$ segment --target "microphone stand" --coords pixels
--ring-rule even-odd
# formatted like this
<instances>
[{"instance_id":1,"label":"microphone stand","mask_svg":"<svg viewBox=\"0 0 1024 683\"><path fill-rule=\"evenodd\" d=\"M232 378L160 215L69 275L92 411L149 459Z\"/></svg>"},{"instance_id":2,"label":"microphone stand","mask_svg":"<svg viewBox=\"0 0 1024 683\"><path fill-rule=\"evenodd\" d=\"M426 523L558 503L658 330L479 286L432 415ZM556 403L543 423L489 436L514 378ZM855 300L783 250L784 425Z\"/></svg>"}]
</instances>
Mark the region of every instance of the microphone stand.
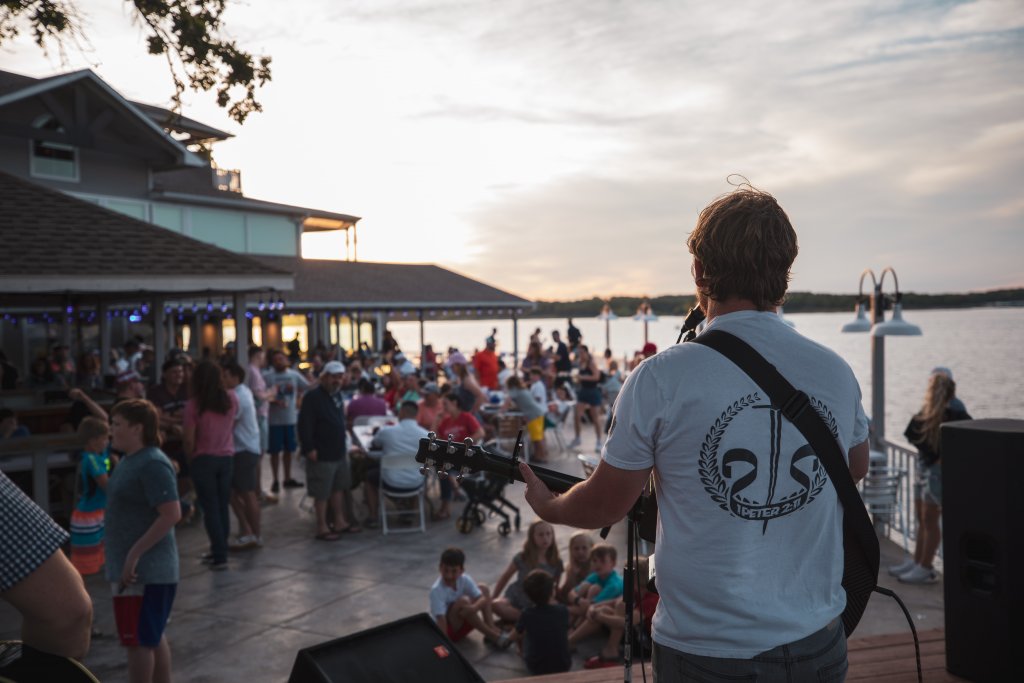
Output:
<instances>
[{"instance_id":1,"label":"microphone stand","mask_svg":"<svg viewBox=\"0 0 1024 683\"><path fill-rule=\"evenodd\" d=\"M636 535L638 520L642 513L639 497L626 517L627 547L627 556L623 572L624 586L623 590L624 606L625 610L624 621L623 679L625 683L632 683L633 648L634 634L633 614L636 598L635 594L637 569L636 564Z\"/></svg>"}]
</instances>

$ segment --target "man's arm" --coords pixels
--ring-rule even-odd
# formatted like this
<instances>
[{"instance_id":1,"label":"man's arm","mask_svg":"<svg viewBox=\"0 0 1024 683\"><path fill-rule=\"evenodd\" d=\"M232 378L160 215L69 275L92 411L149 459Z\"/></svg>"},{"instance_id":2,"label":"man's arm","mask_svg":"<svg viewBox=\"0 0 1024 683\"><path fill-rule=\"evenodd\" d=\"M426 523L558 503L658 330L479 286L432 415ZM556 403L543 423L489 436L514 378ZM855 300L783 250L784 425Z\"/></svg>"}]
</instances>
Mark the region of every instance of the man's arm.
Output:
<instances>
[{"instance_id":1,"label":"man's arm","mask_svg":"<svg viewBox=\"0 0 1024 683\"><path fill-rule=\"evenodd\" d=\"M636 470L621 469L602 461L589 478L574 486L566 494L556 495L535 475L529 465L520 462L520 471L527 485L526 500L541 518L553 524L562 524L581 528L594 529L610 526L624 518L639 497L650 476L651 468Z\"/></svg>"},{"instance_id":2,"label":"man's arm","mask_svg":"<svg viewBox=\"0 0 1024 683\"><path fill-rule=\"evenodd\" d=\"M306 455L313 451L315 443L314 434L315 411L318 410L318 403L312 395L302 402L299 411L297 429L299 440L301 446L302 454Z\"/></svg>"},{"instance_id":3,"label":"man's arm","mask_svg":"<svg viewBox=\"0 0 1024 683\"><path fill-rule=\"evenodd\" d=\"M4 593L0 595L23 615L21 638L25 643L39 650L57 655L83 659L89 650L92 619L92 602L85 588L81 577L59 548L34 571Z\"/></svg>"},{"instance_id":4,"label":"man's arm","mask_svg":"<svg viewBox=\"0 0 1024 683\"><path fill-rule=\"evenodd\" d=\"M848 456L850 473L855 483L863 479L868 472L870 456L870 449L868 441L864 441L850 449Z\"/></svg>"}]
</instances>

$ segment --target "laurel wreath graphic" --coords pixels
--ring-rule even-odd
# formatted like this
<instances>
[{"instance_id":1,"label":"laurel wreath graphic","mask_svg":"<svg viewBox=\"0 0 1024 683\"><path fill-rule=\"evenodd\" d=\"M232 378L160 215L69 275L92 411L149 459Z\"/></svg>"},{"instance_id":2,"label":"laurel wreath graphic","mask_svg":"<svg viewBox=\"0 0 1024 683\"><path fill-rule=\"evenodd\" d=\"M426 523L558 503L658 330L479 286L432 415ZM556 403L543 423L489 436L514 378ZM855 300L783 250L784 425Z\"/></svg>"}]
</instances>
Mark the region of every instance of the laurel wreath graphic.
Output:
<instances>
[{"instance_id":1,"label":"laurel wreath graphic","mask_svg":"<svg viewBox=\"0 0 1024 683\"><path fill-rule=\"evenodd\" d=\"M839 438L838 426L834 417L828 408L826 404L813 397L809 397L810 402L812 407L825 422L835 439ZM827 474L823 466L819 466L812 484L812 488L808 495L807 501L808 505L821 491L828 479Z\"/></svg>"},{"instance_id":2,"label":"laurel wreath graphic","mask_svg":"<svg viewBox=\"0 0 1024 683\"><path fill-rule=\"evenodd\" d=\"M722 436L729 424L741 410L761 401L759 394L755 392L738 400L726 409L716 421L706 436L700 452L698 473L705 490L722 509L729 513L726 495L727 491L727 486L720 474L714 457Z\"/></svg>"}]
</instances>

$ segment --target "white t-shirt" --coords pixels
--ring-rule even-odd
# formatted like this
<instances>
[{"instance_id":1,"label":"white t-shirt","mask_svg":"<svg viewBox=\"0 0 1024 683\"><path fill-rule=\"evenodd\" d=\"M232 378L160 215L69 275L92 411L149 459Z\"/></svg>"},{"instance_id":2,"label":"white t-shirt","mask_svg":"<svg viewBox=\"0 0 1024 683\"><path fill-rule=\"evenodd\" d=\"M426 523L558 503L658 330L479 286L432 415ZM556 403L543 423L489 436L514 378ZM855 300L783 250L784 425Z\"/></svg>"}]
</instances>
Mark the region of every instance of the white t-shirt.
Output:
<instances>
[{"instance_id":1,"label":"white t-shirt","mask_svg":"<svg viewBox=\"0 0 1024 683\"><path fill-rule=\"evenodd\" d=\"M833 486L800 432L771 406L764 393L745 373L716 351L697 344L679 344L643 362L628 378L619 394L612 429L602 457L613 466L630 471L654 466L660 512L656 548L660 602L654 620L654 641L668 647L700 656L746 658L810 635L842 613L846 600L843 588L842 510ZM728 331L754 347L796 387L806 392L816 410L825 417L844 453L867 440L868 423L861 404L861 392L851 369L837 354L790 329L774 313L743 311L716 317L707 328Z\"/></svg>"},{"instance_id":2,"label":"white t-shirt","mask_svg":"<svg viewBox=\"0 0 1024 683\"><path fill-rule=\"evenodd\" d=\"M470 575L463 573L458 578L454 589L445 584L442 578L438 577L431 588L429 596L430 606L430 614L434 617L446 617L449 607L461 597L465 595L474 601L482 595L477 585Z\"/></svg>"},{"instance_id":3,"label":"white t-shirt","mask_svg":"<svg viewBox=\"0 0 1024 683\"><path fill-rule=\"evenodd\" d=\"M235 416L233 435L236 452L247 451L251 453L260 454L260 438L255 405L254 396L249 387L244 384L240 384L234 389L238 402L238 410Z\"/></svg>"},{"instance_id":4,"label":"white t-shirt","mask_svg":"<svg viewBox=\"0 0 1024 683\"><path fill-rule=\"evenodd\" d=\"M548 402L546 385L544 384L543 380L539 379L530 385L529 391L539 406L547 406Z\"/></svg>"},{"instance_id":5,"label":"white t-shirt","mask_svg":"<svg viewBox=\"0 0 1024 683\"><path fill-rule=\"evenodd\" d=\"M427 437L428 432L419 425L414 418L401 420L398 425L382 427L378 433L374 436L369 454L372 457L401 455L409 457L410 462L415 461L415 456L418 450L420 439ZM417 469L382 470L382 476L384 483L395 488L408 489L416 488L424 483L424 478Z\"/></svg>"}]
</instances>

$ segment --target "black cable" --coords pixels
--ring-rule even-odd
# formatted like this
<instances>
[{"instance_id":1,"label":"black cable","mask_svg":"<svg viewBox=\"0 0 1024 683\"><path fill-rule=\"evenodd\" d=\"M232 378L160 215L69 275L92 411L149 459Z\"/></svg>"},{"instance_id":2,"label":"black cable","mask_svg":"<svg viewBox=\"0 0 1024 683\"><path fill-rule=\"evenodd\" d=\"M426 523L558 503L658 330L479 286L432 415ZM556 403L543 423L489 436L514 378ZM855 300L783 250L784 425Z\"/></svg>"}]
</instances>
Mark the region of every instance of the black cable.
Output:
<instances>
[{"instance_id":1,"label":"black cable","mask_svg":"<svg viewBox=\"0 0 1024 683\"><path fill-rule=\"evenodd\" d=\"M919 641L917 632L911 616L908 610L902 601L892 590L884 588L880 586L875 586L874 591L893 598L898 604L905 616L911 629L914 641L918 680L919 683L923 683L923 679Z\"/></svg>"}]
</instances>

